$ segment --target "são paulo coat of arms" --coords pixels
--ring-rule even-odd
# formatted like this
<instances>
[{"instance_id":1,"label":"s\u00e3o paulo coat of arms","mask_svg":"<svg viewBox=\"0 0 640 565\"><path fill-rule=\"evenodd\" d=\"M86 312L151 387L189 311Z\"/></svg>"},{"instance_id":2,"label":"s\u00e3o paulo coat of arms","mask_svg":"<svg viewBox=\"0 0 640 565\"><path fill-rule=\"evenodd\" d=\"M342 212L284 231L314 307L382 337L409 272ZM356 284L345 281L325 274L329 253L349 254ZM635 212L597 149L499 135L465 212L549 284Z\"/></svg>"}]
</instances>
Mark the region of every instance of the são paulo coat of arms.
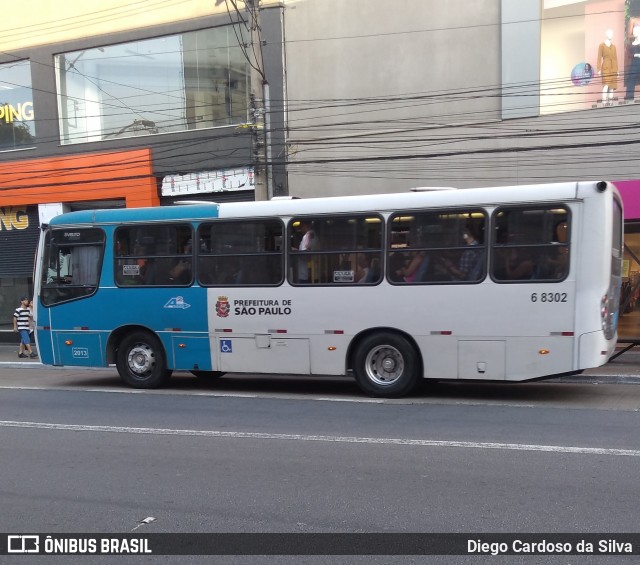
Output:
<instances>
[{"instance_id":1,"label":"s\u00e3o paulo coat of arms","mask_svg":"<svg viewBox=\"0 0 640 565\"><path fill-rule=\"evenodd\" d=\"M228 297L224 296L219 296L216 305L216 313L218 317L228 317L230 310L230 305L228 299Z\"/></svg>"}]
</instances>

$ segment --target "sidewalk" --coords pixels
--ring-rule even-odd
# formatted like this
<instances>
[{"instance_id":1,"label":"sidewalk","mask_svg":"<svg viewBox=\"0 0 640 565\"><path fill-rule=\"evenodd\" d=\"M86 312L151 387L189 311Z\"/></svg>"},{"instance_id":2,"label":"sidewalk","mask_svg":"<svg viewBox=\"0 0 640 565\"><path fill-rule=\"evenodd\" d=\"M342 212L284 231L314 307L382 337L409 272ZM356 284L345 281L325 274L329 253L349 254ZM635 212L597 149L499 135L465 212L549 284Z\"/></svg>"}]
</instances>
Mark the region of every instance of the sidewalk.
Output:
<instances>
[{"instance_id":1,"label":"sidewalk","mask_svg":"<svg viewBox=\"0 0 640 565\"><path fill-rule=\"evenodd\" d=\"M23 367L30 368L42 368L43 366L39 358L18 358L19 348L19 342L14 344L0 343L0 368L9 368L14 367L19 368ZM32 351L37 352L37 347L32 344Z\"/></svg>"},{"instance_id":2,"label":"sidewalk","mask_svg":"<svg viewBox=\"0 0 640 565\"><path fill-rule=\"evenodd\" d=\"M640 346L624 353L611 362L601 367L586 370L580 375L550 379L544 382L573 383L614 384L640 384ZM17 368L36 369L45 367L38 358L32 359L18 357L19 345L15 344L0 344L0 368ZM33 345L33 350L37 352L37 348ZM47 368L57 368L47 366Z\"/></svg>"}]
</instances>

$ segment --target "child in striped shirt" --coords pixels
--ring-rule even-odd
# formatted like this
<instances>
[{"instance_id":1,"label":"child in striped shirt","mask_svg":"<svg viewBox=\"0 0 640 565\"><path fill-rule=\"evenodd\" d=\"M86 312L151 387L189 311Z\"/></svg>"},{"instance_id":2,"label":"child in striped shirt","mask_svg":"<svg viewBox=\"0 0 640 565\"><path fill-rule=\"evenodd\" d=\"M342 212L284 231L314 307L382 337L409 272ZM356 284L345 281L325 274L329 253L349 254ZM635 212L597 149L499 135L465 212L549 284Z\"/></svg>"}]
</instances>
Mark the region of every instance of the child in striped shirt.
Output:
<instances>
[{"instance_id":1,"label":"child in striped shirt","mask_svg":"<svg viewBox=\"0 0 640 565\"><path fill-rule=\"evenodd\" d=\"M20 300L20 306L14 311L13 318L13 323L14 331L20 333L20 346L18 358L26 358L25 349L29 354L29 358L36 358L37 354L32 351L30 342L31 316L31 311L29 308L29 299L23 296Z\"/></svg>"}]
</instances>

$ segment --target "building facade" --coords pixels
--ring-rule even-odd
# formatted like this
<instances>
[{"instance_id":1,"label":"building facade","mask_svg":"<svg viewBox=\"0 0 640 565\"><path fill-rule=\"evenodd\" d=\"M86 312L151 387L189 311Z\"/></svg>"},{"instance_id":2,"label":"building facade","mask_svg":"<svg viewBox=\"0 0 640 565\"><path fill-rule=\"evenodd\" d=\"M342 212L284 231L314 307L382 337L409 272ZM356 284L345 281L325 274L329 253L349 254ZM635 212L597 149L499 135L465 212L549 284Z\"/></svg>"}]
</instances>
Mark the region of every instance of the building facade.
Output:
<instances>
[{"instance_id":1,"label":"building facade","mask_svg":"<svg viewBox=\"0 0 640 565\"><path fill-rule=\"evenodd\" d=\"M255 171L260 99L256 99L256 86L261 83L251 68L258 66L263 73L280 77L270 85L274 95L282 99L282 9L279 3L265 3L260 13L267 42L256 63L250 43L256 40L247 10L234 11L224 2L153 2L145 0L132 4L116 0L102 0L99 8L68 3L57 5L40 0L26 0L27 9L9 13L0 47L0 328L11 328L11 315L21 295L31 293L34 258L40 225L63 211L92 208L169 205L180 200L253 200L255 196ZM280 168L272 166L272 195L284 191L285 182ZM283 133L277 117L270 121ZM33 14L27 21L19 15L25 13ZM270 137L277 144L278 132Z\"/></svg>"}]
</instances>

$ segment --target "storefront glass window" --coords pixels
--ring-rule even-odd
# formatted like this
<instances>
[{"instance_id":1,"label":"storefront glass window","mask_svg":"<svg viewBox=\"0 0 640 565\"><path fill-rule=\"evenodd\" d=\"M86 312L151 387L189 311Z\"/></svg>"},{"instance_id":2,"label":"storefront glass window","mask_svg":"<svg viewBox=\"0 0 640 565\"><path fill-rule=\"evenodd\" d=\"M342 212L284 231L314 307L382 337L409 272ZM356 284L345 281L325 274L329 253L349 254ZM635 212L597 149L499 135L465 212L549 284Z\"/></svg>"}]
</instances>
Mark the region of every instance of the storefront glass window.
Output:
<instances>
[{"instance_id":1,"label":"storefront glass window","mask_svg":"<svg viewBox=\"0 0 640 565\"><path fill-rule=\"evenodd\" d=\"M625 223L624 248L622 275L622 285L620 303L620 315L618 325L618 333L621 338L640 338L640 221L633 220Z\"/></svg>"},{"instance_id":2,"label":"storefront glass window","mask_svg":"<svg viewBox=\"0 0 640 565\"><path fill-rule=\"evenodd\" d=\"M153 39L60 54L55 57L61 141L68 144L223 126L247 121L249 65L238 43L242 40L241 27L227 26Z\"/></svg>"},{"instance_id":3,"label":"storefront glass window","mask_svg":"<svg viewBox=\"0 0 640 565\"><path fill-rule=\"evenodd\" d=\"M540 97L542 114L589 109L632 103L636 97L640 99L640 0L543 0L541 39Z\"/></svg>"},{"instance_id":4,"label":"storefront glass window","mask_svg":"<svg viewBox=\"0 0 640 565\"><path fill-rule=\"evenodd\" d=\"M0 65L0 151L22 148L26 146L33 146L35 142L35 132L33 102L31 84L30 61L18 61Z\"/></svg>"}]
</instances>

